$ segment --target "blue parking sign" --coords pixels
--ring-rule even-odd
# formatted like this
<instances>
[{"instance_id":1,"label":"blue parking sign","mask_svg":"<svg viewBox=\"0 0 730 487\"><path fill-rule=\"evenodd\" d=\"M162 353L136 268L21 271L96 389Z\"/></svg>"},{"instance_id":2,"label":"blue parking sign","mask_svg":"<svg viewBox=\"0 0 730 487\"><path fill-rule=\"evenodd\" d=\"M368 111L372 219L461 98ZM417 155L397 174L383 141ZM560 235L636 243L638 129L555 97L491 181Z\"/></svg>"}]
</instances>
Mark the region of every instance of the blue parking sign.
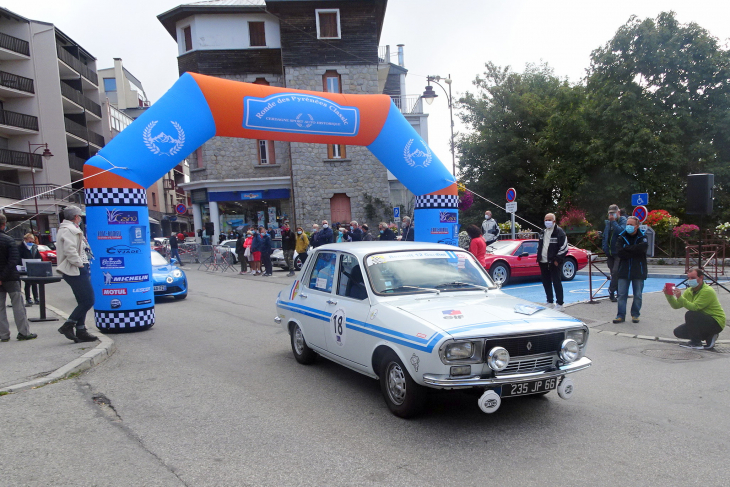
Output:
<instances>
[{"instance_id":1,"label":"blue parking sign","mask_svg":"<svg viewBox=\"0 0 730 487\"><path fill-rule=\"evenodd\" d=\"M649 201L648 200L648 193L639 193L637 194L633 194L632 197L632 201L631 205L634 206L640 206L647 205Z\"/></svg>"},{"instance_id":2,"label":"blue parking sign","mask_svg":"<svg viewBox=\"0 0 730 487\"><path fill-rule=\"evenodd\" d=\"M400 217L400 207L394 207L393 209L393 213L394 219L399 219Z\"/></svg>"}]
</instances>

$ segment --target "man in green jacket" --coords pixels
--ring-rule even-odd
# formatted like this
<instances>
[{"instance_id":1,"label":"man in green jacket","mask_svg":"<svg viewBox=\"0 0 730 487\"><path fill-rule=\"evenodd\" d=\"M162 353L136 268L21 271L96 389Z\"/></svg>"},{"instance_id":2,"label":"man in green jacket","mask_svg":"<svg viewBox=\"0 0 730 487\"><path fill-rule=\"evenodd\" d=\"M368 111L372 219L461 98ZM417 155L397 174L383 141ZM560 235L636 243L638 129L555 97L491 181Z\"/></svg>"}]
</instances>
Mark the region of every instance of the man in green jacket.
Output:
<instances>
[{"instance_id":1,"label":"man in green jacket","mask_svg":"<svg viewBox=\"0 0 730 487\"><path fill-rule=\"evenodd\" d=\"M684 308L688 309L685 315L685 323L677 327L674 331L676 338L689 339L689 343L681 346L688 348L701 349L713 349L719 334L724 329L726 317L714 290L703 282L705 273L700 269L690 269L687 274L687 287L683 292L675 287L672 294L665 294L667 300L672 308L677 309ZM702 340L707 343L703 347Z\"/></svg>"}]
</instances>

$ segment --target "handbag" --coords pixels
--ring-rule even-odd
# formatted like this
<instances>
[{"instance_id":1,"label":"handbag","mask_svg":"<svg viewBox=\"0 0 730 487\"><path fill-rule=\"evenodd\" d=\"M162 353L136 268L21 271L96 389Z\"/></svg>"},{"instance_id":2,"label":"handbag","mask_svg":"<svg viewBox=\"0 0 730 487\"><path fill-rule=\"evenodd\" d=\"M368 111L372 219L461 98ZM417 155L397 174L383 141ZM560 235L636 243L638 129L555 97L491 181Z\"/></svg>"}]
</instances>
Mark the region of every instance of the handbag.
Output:
<instances>
[{"instance_id":1,"label":"handbag","mask_svg":"<svg viewBox=\"0 0 730 487\"><path fill-rule=\"evenodd\" d=\"M245 248L244 255L246 257L250 257L251 255L251 248L250 246Z\"/></svg>"}]
</instances>

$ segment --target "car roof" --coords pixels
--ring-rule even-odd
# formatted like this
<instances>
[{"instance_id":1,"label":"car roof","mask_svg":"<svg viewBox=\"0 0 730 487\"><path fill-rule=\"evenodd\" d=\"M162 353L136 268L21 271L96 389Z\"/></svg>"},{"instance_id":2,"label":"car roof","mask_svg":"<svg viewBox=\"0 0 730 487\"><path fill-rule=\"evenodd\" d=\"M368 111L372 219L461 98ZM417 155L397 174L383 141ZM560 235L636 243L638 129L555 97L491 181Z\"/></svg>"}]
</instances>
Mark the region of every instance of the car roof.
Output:
<instances>
[{"instance_id":1,"label":"car roof","mask_svg":"<svg viewBox=\"0 0 730 487\"><path fill-rule=\"evenodd\" d=\"M371 242L348 242L328 244L316 248L316 251L328 250L348 252L360 257L379 252L410 251L438 250L453 251L465 251L461 248L456 246L425 242L373 241Z\"/></svg>"}]
</instances>

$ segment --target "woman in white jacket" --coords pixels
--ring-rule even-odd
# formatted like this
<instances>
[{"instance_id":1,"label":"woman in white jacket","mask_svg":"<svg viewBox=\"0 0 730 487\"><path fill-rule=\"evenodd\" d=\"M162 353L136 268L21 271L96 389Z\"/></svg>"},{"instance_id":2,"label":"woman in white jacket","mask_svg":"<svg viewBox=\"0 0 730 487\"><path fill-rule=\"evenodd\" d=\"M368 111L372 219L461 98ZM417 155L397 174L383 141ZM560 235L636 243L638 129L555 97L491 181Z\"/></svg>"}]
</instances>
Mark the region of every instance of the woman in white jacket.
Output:
<instances>
[{"instance_id":1,"label":"woman in white jacket","mask_svg":"<svg viewBox=\"0 0 730 487\"><path fill-rule=\"evenodd\" d=\"M89 259L87 254L88 244L79 226L81 221L81 209L75 206L69 206L63 210L64 220L58 229L56 242L57 264L56 271L62 274L64 279L72 289L78 305L73 311L66 322L57 330L69 339L75 342L90 342L99 339L88 333L85 324L86 313L94 306L94 293L91 283L89 269Z\"/></svg>"}]
</instances>

